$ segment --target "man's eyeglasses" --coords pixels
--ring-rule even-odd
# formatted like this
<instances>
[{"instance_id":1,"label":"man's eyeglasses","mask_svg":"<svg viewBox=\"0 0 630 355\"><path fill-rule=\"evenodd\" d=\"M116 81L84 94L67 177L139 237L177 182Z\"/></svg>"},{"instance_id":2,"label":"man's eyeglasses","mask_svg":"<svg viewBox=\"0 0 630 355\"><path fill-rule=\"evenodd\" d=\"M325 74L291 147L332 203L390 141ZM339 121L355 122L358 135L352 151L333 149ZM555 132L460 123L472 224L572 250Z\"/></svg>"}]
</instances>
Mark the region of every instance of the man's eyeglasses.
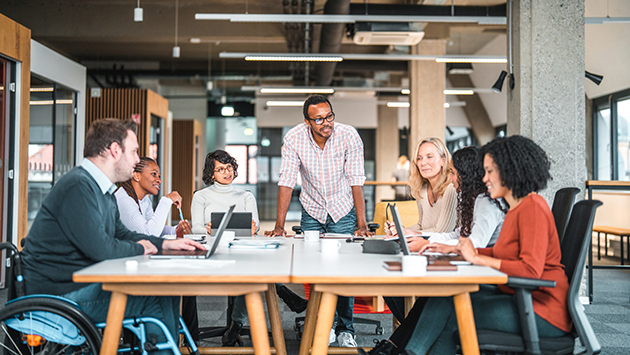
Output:
<instances>
[{"instance_id":1,"label":"man's eyeglasses","mask_svg":"<svg viewBox=\"0 0 630 355\"><path fill-rule=\"evenodd\" d=\"M213 171L222 174L223 174L227 172L233 172L234 169L233 166L229 165L231 166L223 167L222 167Z\"/></svg>"},{"instance_id":2,"label":"man's eyeglasses","mask_svg":"<svg viewBox=\"0 0 630 355\"><path fill-rule=\"evenodd\" d=\"M323 124L324 120L328 121L326 122L330 122L334 121L335 117L335 115L332 111L329 115L323 118L319 118L315 119L310 118L308 119L315 122L315 124L319 125Z\"/></svg>"}]
</instances>

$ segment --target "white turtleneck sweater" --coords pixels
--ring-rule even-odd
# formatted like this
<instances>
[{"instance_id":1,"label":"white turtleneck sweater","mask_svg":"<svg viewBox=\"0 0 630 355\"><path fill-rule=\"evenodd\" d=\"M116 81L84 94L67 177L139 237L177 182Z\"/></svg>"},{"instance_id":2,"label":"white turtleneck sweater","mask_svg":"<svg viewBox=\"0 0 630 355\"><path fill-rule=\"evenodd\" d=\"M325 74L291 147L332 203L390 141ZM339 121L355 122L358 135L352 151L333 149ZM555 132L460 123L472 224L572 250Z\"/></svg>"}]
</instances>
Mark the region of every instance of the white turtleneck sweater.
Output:
<instances>
[{"instance_id":1,"label":"white turtleneck sweater","mask_svg":"<svg viewBox=\"0 0 630 355\"><path fill-rule=\"evenodd\" d=\"M194 193L191 206L192 226L192 232L196 234L201 234L206 233L206 226L210 221L212 212L226 212L231 205L236 205L234 212L251 212L257 227L259 227L259 220L256 201L254 196L251 192L238 189L231 184L225 185L215 182L214 184L207 187Z\"/></svg>"}]
</instances>

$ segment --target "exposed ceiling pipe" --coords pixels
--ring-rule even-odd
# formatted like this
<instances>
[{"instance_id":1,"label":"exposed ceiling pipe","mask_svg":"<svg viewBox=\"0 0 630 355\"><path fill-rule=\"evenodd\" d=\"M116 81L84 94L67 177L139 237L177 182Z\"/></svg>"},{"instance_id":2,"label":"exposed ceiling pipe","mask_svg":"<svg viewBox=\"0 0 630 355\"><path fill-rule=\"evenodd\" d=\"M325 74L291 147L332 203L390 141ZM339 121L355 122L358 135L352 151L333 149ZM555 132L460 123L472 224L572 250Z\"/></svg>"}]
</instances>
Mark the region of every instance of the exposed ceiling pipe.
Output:
<instances>
[{"instance_id":1,"label":"exposed ceiling pipe","mask_svg":"<svg viewBox=\"0 0 630 355\"><path fill-rule=\"evenodd\" d=\"M340 53L342 39L345 33L345 24L334 24L328 23L323 25L322 23L320 41L320 53ZM331 84L337 62L322 62L318 63L317 70L316 86L327 86ZM324 7L324 14L336 14L345 15L349 14L350 8L350 0L328 0Z\"/></svg>"}]
</instances>

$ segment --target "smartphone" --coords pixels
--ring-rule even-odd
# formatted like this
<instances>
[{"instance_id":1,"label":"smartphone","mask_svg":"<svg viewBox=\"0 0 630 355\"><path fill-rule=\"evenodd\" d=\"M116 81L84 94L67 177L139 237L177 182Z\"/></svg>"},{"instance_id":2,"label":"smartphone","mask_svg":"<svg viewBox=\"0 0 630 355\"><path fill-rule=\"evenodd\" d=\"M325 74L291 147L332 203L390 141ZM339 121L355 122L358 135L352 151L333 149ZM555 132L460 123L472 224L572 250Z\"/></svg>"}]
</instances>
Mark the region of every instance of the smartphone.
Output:
<instances>
[{"instance_id":1,"label":"smartphone","mask_svg":"<svg viewBox=\"0 0 630 355\"><path fill-rule=\"evenodd\" d=\"M383 263L383 267L384 267L389 271L402 271L402 263L399 261L386 261Z\"/></svg>"}]
</instances>

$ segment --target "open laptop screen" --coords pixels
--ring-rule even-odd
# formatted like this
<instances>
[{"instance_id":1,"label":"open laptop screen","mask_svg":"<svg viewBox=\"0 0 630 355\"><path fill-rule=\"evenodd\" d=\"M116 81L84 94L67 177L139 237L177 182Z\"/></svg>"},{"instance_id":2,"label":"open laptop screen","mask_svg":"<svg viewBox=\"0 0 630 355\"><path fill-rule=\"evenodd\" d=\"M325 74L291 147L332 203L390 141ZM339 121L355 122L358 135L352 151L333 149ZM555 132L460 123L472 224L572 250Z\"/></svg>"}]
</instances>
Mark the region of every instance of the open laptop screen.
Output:
<instances>
[{"instance_id":1,"label":"open laptop screen","mask_svg":"<svg viewBox=\"0 0 630 355\"><path fill-rule=\"evenodd\" d=\"M398 235L401 248L403 255L410 255L410 251L407 242L404 232L403 226L399 215L397 207L394 205L390 205L390 209L393 221L394 221Z\"/></svg>"}]
</instances>

